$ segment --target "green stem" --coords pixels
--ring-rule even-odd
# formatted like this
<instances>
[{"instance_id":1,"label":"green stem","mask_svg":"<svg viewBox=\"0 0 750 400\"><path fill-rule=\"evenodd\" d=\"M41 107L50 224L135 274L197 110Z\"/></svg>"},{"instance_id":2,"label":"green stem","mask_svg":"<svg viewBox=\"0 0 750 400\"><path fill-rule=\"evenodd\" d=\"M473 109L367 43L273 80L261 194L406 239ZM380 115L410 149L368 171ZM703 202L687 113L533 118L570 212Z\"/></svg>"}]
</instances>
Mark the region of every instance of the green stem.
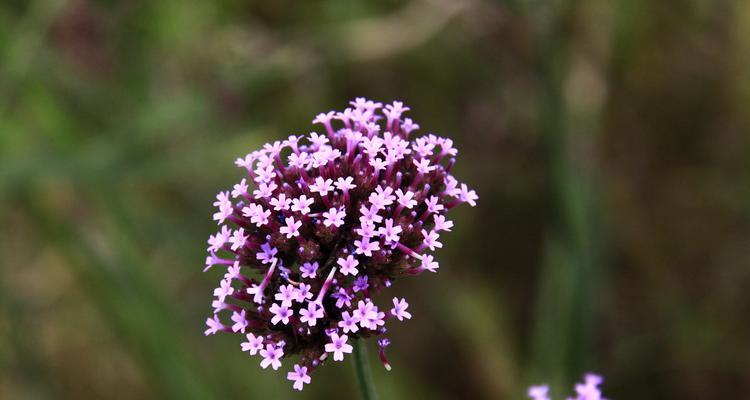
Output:
<instances>
[{"instance_id":1,"label":"green stem","mask_svg":"<svg viewBox=\"0 0 750 400\"><path fill-rule=\"evenodd\" d=\"M358 386L363 400L377 400L377 396L375 392L370 371L366 347L363 339L355 339L353 342L354 351L353 351L355 367L355 371L357 376Z\"/></svg>"}]
</instances>

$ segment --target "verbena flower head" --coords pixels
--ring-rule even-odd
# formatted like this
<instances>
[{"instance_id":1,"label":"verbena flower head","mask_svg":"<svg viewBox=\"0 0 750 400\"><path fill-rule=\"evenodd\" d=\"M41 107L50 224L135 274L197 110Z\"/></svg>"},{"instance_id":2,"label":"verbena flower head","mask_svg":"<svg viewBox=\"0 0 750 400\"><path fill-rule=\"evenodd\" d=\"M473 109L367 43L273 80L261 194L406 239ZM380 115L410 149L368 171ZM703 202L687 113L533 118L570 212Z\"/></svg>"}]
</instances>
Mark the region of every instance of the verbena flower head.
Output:
<instances>
[{"instance_id":1,"label":"verbena flower head","mask_svg":"<svg viewBox=\"0 0 750 400\"><path fill-rule=\"evenodd\" d=\"M464 202L476 206L477 194L450 174L457 152L451 140L431 134L412 140L408 136L420 126L402 114L410 109L398 101L385 106L359 97L342 112L321 113L312 121L325 129L323 134L312 132L306 136L291 136L286 140L269 143L235 162L249 174L230 190L217 194L213 218L221 228L210 237L205 270L219 266L226 271L214 292L213 313L207 320L206 336L220 331L245 336L241 350L260 358L261 368L280 369L283 357L300 356L286 376L298 391L311 380L309 374L329 358L339 362L352 351L351 340L377 336L382 364L390 370L384 351L391 341L385 338L387 321L411 319L406 298L392 298L379 307L373 298L398 277L438 271L438 263L428 252L442 247L441 235L453 228L453 222L446 219L445 212Z\"/></svg>"},{"instance_id":2,"label":"verbena flower head","mask_svg":"<svg viewBox=\"0 0 750 400\"><path fill-rule=\"evenodd\" d=\"M601 390L597 387L604 381L602 377L598 375L589 373L584 376L584 381L575 385L576 397L567 397L567 400L607 400L602 397ZM551 400L548 394L550 388L546 385L540 385L538 386L533 386L528 389L527 396L533 400Z\"/></svg>"}]
</instances>

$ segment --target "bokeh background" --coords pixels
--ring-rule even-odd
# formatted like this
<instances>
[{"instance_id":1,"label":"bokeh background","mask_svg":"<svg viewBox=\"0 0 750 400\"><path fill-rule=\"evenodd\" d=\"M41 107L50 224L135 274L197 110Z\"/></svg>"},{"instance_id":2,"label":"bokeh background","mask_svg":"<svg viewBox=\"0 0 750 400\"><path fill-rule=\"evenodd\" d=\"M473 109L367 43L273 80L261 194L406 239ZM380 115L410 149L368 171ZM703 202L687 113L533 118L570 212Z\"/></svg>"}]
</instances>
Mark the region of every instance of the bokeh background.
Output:
<instances>
[{"instance_id":1,"label":"bokeh background","mask_svg":"<svg viewBox=\"0 0 750 400\"><path fill-rule=\"evenodd\" d=\"M202 336L217 273L201 273L215 194L241 179L233 160L268 141L311 130L310 121L317 112L343 108L353 96L406 101L423 130L454 138L460 151L455 173L481 195L478 208L460 207L452 214L457 228L445 237L439 274L398 281L393 291L408 295L414 320L392 326L391 373L374 364L374 379L382 399L521 399L528 383L550 382L559 397L586 370L606 375L605 393L612 399L677 399L742 398L750 393L750 4L741 0L390 0L224 1L189 0L3 0L0 9L0 399L271 399L356 398L351 360L319 369L303 393L293 392L284 374L264 370L240 351L237 336Z\"/></svg>"}]
</instances>

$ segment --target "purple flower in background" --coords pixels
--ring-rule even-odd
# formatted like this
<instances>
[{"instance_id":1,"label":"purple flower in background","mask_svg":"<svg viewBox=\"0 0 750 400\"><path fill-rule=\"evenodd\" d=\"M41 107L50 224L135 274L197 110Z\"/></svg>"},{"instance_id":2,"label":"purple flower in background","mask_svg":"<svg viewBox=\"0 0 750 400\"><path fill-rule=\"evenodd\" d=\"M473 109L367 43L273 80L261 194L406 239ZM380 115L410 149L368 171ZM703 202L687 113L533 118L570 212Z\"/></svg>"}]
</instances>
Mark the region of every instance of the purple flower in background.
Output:
<instances>
[{"instance_id":1,"label":"purple flower in background","mask_svg":"<svg viewBox=\"0 0 750 400\"><path fill-rule=\"evenodd\" d=\"M607 400L602 397L601 391L598 387L603 381L603 377L590 373L584 376L584 382L575 384L576 397L568 397L567 400ZM527 392L528 397L534 400L551 400L548 393L550 388L546 385L531 386Z\"/></svg>"},{"instance_id":2,"label":"purple flower in background","mask_svg":"<svg viewBox=\"0 0 750 400\"><path fill-rule=\"evenodd\" d=\"M283 357L299 357L287 377L298 391L311 381L310 373L324 363L329 352L335 362L354 350L349 341L377 337L382 363L389 369L384 350L391 342L384 335L386 322L412 318L405 298L392 298L393 307L378 308L374 297L400 277L438 271L438 263L430 252L442 247L439 234L451 231L454 223L446 219L446 213L461 203L476 205L477 194L450 174L457 152L451 140L433 135L409 138L420 126L402 115L410 109L400 102L385 105L357 97L344 111L318 114L313 121L322 131L273 142L234 161L247 174L229 191L220 192L213 203L216 209L212 216L220 230L209 237L205 269L223 267L222 278L213 293L211 317L206 320L206 335L222 332L246 335L240 349L261 359L261 368L280 369ZM576 388L581 396L589 396L597 386L588 380Z\"/></svg>"},{"instance_id":3,"label":"purple flower in background","mask_svg":"<svg viewBox=\"0 0 750 400\"><path fill-rule=\"evenodd\" d=\"M528 389L527 395L533 400L552 400L548 396L549 387L546 385L540 385L538 386L533 386Z\"/></svg>"}]
</instances>

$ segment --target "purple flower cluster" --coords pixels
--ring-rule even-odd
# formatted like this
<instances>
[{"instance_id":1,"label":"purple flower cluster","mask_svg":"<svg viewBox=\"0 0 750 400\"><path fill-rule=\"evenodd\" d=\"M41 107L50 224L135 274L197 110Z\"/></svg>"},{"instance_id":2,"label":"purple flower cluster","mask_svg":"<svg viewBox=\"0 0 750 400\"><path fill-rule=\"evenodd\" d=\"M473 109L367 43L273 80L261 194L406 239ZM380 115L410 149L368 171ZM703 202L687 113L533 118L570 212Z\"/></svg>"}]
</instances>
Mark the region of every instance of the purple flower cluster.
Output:
<instances>
[{"instance_id":1,"label":"purple flower cluster","mask_svg":"<svg viewBox=\"0 0 750 400\"><path fill-rule=\"evenodd\" d=\"M406 298L392 298L392 308L375 305L372 297L402 275L418 275L425 271L437 272L438 264L432 255L425 253L443 247L439 235L452 229L453 223L443 215L458 204L465 203L475 206L478 195L449 174L457 153L451 140L430 134L413 140L408 135L420 127L409 118L401 118L409 108L397 101L387 106L358 97L345 111L319 114L312 122L324 126L325 134L312 132L306 136L289 136L287 140L270 143L235 162L249 174L229 191L219 193L214 204L218 210L212 217L220 226L219 232L210 236L205 270L215 266L222 266L227 272L214 291L213 316L207 319L206 336L220 331L245 335L241 350L261 357L260 367L280 369L282 357L300 354L300 359L287 376L297 391L310 382L309 374L331 354L334 361L340 361L353 350L350 340L378 336L382 363L390 369L383 350L391 342L383 336L387 319L411 319Z\"/></svg>"},{"instance_id":2,"label":"purple flower cluster","mask_svg":"<svg viewBox=\"0 0 750 400\"><path fill-rule=\"evenodd\" d=\"M576 397L568 397L567 400L607 400L602 397L601 390L597 387L604 381L602 377L598 375L589 373L584 376L584 382L575 384ZM550 400L548 393L550 388L546 385L541 385L539 386L533 386L528 389L528 396L533 400Z\"/></svg>"}]
</instances>

